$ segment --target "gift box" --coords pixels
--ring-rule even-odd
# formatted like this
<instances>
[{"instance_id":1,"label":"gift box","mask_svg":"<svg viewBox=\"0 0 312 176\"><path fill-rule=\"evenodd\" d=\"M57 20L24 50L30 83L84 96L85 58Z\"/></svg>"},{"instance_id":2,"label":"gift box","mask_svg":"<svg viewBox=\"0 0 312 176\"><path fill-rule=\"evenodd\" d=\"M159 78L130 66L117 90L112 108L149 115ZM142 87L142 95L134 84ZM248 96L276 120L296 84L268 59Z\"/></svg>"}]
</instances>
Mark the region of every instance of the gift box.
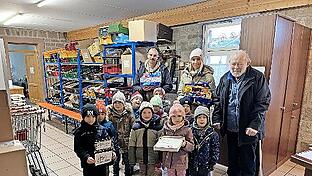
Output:
<instances>
[{"instance_id":1,"label":"gift box","mask_svg":"<svg viewBox=\"0 0 312 176\"><path fill-rule=\"evenodd\" d=\"M174 152L178 152L182 146L182 144L185 139L184 137L180 136L163 136L161 137L160 137L156 144L155 143L154 148L153 146L154 151L159 151Z\"/></svg>"}]
</instances>

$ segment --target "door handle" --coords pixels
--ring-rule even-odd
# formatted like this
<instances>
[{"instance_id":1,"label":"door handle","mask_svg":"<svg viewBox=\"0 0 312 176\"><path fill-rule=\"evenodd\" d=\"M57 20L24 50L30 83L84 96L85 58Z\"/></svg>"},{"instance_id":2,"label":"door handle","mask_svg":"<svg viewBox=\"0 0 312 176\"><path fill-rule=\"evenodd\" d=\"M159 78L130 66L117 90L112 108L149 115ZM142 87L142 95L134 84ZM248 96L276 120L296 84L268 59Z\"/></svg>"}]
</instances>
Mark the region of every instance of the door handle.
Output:
<instances>
[{"instance_id":1,"label":"door handle","mask_svg":"<svg viewBox=\"0 0 312 176\"><path fill-rule=\"evenodd\" d=\"M291 116L292 119L296 118L294 117L296 116Z\"/></svg>"},{"instance_id":2,"label":"door handle","mask_svg":"<svg viewBox=\"0 0 312 176\"><path fill-rule=\"evenodd\" d=\"M293 103L293 106L297 106L299 104L297 103Z\"/></svg>"},{"instance_id":3,"label":"door handle","mask_svg":"<svg viewBox=\"0 0 312 176\"><path fill-rule=\"evenodd\" d=\"M286 108L284 107L280 107L280 108L283 112Z\"/></svg>"}]
</instances>

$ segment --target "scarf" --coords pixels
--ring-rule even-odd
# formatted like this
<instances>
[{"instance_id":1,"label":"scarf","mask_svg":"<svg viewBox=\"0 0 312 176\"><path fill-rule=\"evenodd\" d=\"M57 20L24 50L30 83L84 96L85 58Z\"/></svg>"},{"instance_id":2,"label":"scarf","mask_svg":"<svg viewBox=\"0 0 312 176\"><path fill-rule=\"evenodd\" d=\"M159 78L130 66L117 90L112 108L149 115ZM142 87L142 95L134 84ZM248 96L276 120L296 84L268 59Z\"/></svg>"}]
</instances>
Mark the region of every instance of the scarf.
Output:
<instances>
[{"instance_id":1,"label":"scarf","mask_svg":"<svg viewBox=\"0 0 312 176\"><path fill-rule=\"evenodd\" d=\"M152 73L159 69L160 65L160 62L158 61L155 66L156 67L151 68L149 65L149 60L148 58L145 62L145 66L146 70L150 73Z\"/></svg>"},{"instance_id":2,"label":"scarf","mask_svg":"<svg viewBox=\"0 0 312 176\"><path fill-rule=\"evenodd\" d=\"M170 129L174 131L178 130L179 129L184 126L185 122L183 119L180 123L173 125L172 126L170 122L167 123L167 124Z\"/></svg>"}]
</instances>

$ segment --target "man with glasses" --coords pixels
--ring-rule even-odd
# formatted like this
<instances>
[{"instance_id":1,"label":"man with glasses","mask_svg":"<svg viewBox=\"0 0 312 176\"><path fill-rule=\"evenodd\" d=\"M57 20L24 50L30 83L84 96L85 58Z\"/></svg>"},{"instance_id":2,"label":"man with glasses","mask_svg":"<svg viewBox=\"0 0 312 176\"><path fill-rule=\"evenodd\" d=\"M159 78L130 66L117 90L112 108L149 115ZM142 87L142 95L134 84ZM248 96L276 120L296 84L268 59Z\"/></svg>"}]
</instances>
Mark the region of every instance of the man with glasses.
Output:
<instances>
[{"instance_id":1,"label":"man with glasses","mask_svg":"<svg viewBox=\"0 0 312 176\"><path fill-rule=\"evenodd\" d=\"M216 128L220 130L222 136L227 135L228 157L228 163L229 163L227 172L229 176L252 176L257 175L256 170L256 149L260 138L262 138L264 133L264 116L269 106L270 100L271 99L270 92L265 76L259 71L250 66L251 61L248 55L245 51L240 50L231 57L229 61L229 72L226 73L221 77L220 82L215 92L216 103L213 115L213 123Z\"/></svg>"}]
</instances>

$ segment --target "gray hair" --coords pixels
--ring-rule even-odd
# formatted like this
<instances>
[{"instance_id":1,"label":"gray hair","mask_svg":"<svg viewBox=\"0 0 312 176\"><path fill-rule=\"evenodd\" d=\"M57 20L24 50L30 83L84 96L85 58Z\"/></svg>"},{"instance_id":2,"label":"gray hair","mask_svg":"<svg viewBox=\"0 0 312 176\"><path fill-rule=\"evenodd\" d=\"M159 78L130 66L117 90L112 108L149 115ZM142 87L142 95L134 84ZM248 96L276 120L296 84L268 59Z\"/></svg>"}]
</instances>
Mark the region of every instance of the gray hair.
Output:
<instances>
[{"instance_id":1,"label":"gray hair","mask_svg":"<svg viewBox=\"0 0 312 176\"><path fill-rule=\"evenodd\" d=\"M252 63L251 62L251 60L249 56L245 50L239 50L233 54L228 61L229 64L232 59L241 57L245 58L248 64Z\"/></svg>"}]
</instances>

